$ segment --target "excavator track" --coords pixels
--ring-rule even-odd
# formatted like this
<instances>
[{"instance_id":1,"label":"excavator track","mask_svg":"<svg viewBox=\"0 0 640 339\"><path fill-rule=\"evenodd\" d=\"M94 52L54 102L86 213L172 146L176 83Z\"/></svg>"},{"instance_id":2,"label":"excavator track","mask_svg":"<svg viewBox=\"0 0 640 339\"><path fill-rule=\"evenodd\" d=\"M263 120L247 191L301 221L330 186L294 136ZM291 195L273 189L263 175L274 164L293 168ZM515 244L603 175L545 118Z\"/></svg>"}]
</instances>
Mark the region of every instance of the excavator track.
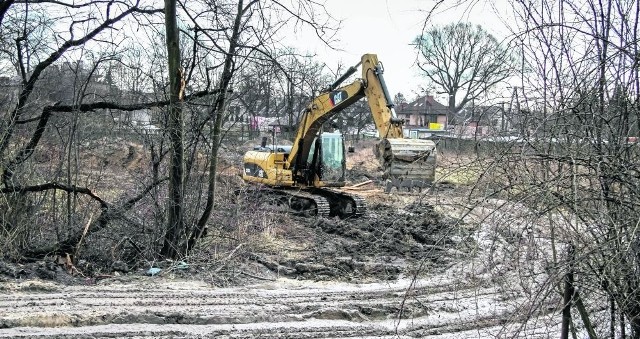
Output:
<instances>
[{"instance_id":1,"label":"excavator track","mask_svg":"<svg viewBox=\"0 0 640 339\"><path fill-rule=\"evenodd\" d=\"M367 208L366 201L361 197L357 195L344 192L341 192L341 194L352 199L355 207L355 211L350 217L358 218L363 216L366 214Z\"/></svg>"},{"instance_id":2,"label":"excavator track","mask_svg":"<svg viewBox=\"0 0 640 339\"><path fill-rule=\"evenodd\" d=\"M329 217L331 213L331 205L324 195L314 194L306 191L287 189L282 189L263 187L255 187L255 193L259 196L261 201L269 204L281 206L285 204L291 214L312 217L310 216ZM241 193L237 190L236 195Z\"/></svg>"},{"instance_id":3,"label":"excavator track","mask_svg":"<svg viewBox=\"0 0 640 339\"><path fill-rule=\"evenodd\" d=\"M330 216L331 209L329 201L324 197L320 195L316 194L312 194L308 192L303 191L279 190L273 190L282 194L286 194L293 198L289 200L289 206L294 214L306 216L314 216L325 217L325 218ZM295 205L296 201L294 199L300 199L306 200L307 202L311 202L316 206L310 208L298 209Z\"/></svg>"},{"instance_id":4,"label":"excavator track","mask_svg":"<svg viewBox=\"0 0 640 339\"><path fill-rule=\"evenodd\" d=\"M259 200L263 203L282 206L286 206L289 212L295 215L310 217L314 216L327 218L337 216L342 219L349 218L358 218L364 216L367 210L367 206L365 200L360 196L335 189L326 188L303 190L283 189L264 187L256 188L255 192L259 196ZM240 194L239 190L236 195Z\"/></svg>"},{"instance_id":5,"label":"excavator track","mask_svg":"<svg viewBox=\"0 0 640 339\"><path fill-rule=\"evenodd\" d=\"M356 195L352 195L353 198L356 204L356 210L355 217L361 217L365 215L367 210L367 207L365 199L361 197Z\"/></svg>"},{"instance_id":6,"label":"excavator track","mask_svg":"<svg viewBox=\"0 0 640 339\"><path fill-rule=\"evenodd\" d=\"M367 208L365 200L361 197L357 195L334 189L324 188L320 189L316 189L312 192L316 194L325 196L330 203L331 207L330 217L334 217L337 216L343 219L350 218L358 218L364 216L366 213Z\"/></svg>"}]
</instances>

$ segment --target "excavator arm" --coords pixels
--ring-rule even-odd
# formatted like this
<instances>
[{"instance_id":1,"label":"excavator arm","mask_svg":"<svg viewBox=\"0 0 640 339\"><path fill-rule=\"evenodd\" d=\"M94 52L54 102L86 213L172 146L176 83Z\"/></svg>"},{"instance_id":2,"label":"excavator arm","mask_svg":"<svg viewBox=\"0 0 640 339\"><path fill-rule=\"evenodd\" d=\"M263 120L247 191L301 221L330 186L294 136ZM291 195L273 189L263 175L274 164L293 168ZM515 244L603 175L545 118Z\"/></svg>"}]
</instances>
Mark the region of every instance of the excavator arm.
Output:
<instances>
[{"instance_id":1,"label":"excavator arm","mask_svg":"<svg viewBox=\"0 0 640 339\"><path fill-rule=\"evenodd\" d=\"M395 106L386 86L383 75L384 71L382 65L375 54L364 54L361 60L362 68L362 79L364 79L366 86L364 90L371 112L374 122L381 138L403 138L403 120L397 118L393 109Z\"/></svg>"},{"instance_id":2,"label":"excavator arm","mask_svg":"<svg viewBox=\"0 0 640 339\"><path fill-rule=\"evenodd\" d=\"M311 150L311 146L322 125L338 113L359 100L364 96L364 85L361 80L357 80L351 84L334 90L327 91L317 96L305 110L303 115L294 140L287 163L288 168L294 167L301 168L302 164L308 157Z\"/></svg>"},{"instance_id":3,"label":"excavator arm","mask_svg":"<svg viewBox=\"0 0 640 339\"><path fill-rule=\"evenodd\" d=\"M297 163L307 158L312 143L322 125L336 114L366 96L377 129L381 137L390 138L403 138L402 121L396 118L393 109L394 105L388 93L383 76L383 69L375 54L364 54L359 64L350 68L346 73L314 99L312 103L306 108L297 131L295 141L291 150L289 165L301 165ZM357 65L362 65L362 78L348 85L336 89L344 80L357 71Z\"/></svg>"}]
</instances>

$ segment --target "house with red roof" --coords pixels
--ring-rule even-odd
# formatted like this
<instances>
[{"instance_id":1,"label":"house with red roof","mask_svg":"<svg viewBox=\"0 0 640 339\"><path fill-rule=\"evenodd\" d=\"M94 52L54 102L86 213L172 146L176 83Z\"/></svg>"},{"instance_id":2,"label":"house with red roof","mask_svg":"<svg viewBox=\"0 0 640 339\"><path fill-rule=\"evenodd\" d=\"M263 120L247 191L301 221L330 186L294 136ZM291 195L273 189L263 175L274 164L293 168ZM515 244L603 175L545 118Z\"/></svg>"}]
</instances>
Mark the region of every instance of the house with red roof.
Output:
<instances>
[{"instance_id":1,"label":"house with red roof","mask_svg":"<svg viewBox=\"0 0 640 339\"><path fill-rule=\"evenodd\" d=\"M424 95L408 103L400 103L396 105L396 113L397 117L405 120L404 130L408 132L408 136L421 138L430 136L434 134L441 134L448 130L448 123L451 116L451 112L448 107L436 101L432 95Z\"/></svg>"}]
</instances>

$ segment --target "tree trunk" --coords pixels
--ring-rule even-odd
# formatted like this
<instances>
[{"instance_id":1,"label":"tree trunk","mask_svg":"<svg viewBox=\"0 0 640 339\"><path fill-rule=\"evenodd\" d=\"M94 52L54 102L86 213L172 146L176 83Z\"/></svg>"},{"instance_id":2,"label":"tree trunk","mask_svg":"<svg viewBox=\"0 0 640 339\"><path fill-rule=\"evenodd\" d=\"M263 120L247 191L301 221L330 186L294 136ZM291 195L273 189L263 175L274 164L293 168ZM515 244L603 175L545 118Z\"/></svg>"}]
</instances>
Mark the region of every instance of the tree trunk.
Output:
<instances>
[{"instance_id":1,"label":"tree trunk","mask_svg":"<svg viewBox=\"0 0 640 339\"><path fill-rule=\"evenodd\" d=\"M448 105L449 111L447 115L447 125L452 125L457 124L457 122L455 118L456 108L456 104L455 102L456 98L456 94L454 93L449 93L448 101Z\"/></svg>"},{"instance_id":2,"label":"tree trunk","mask_svg":"<svg viewBox=\"0 0 640 339\"><path fill-rule=\"evenodd\" d=\"M184 232L183 187L184 166L183 161L184 154L183 145L183 123L181 102L183 98L182 93L184 89L183 79L180 67L179 33L177 25L176 0L165 0L165 12L166 38L168 57L168 65L170 89L169 100L169 116L167 128L171 146L171 158L169 178L169 189L167 229L161 254L170 258L176 258L179 254L180 235Z\"/></svg>"},{"instance_id":3,"label":"tree trunk","mask_svg":"<svg viewBox=\"0 0 640 339\"><path fill-rule=\"evenodd\" d=\"M571 245L568 250L568 256L569 265L568 270L565 276L564 283L564 290L563 303L564 307L562 313L562 323L560 339L568 339L569 332L571 321L571 310L572 300L574 293L574 285L573 287L574 279L573 273L574 253L574 247Z\"/></svg>"}]
</instances>

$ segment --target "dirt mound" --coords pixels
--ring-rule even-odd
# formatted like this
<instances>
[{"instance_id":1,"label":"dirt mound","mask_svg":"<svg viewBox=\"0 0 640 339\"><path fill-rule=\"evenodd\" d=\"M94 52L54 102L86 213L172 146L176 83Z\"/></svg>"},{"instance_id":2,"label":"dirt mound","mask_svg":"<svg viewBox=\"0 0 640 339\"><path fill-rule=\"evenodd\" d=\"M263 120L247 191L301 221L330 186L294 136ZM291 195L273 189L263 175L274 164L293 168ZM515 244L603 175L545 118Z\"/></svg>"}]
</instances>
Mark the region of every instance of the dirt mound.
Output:
<instances>
[{"instance_id":1,"label":"dirt mound","mask_svg":"<svg viewBox=\"0 0 640 339\"><path fill-rule=\"evenodd\" d=\"M67 285L82 284L85 279L80 276L71 274L70 272L64 269L64 265L60 264L53 260L47 261L40 261L16 264L4 261L0 261L0 282L21 281L27 281L37 279L48 281L53 281Z\"/></svg>"},{"instance_id":2,"label":"dirt mound","mask_svg":"<svg viewBox=\"0 0 640 339\"><path fill-rule=\"evenodd\" d=\"M409 273L413 267L426 264L445 267L454 256L460 254L460 249L466 247L462 242L471 240L460 237L459 230L456 225L434 211L433 206L413 202L402 208L384 204L376 204L369 207L370 212L366 216L356 219L329 219L321 218L307 220L305 227L315 230L315 238L308 249L306 256L283 259L277 255L256 256L255 260L273 270L290 277L319 280L341 280L346 281L367 279L382 280L395 279L404 273Z\"/></svg>"},{"instance_id":3,"label":"dirt mound","mask_svg":"<svg viewBox=\"0 0 640 339\"><path fill-rule=\"evenodd\" d=\"M360 220L320 220L318 224L325 232L353 240L357 243L357 248L347 247L344 251L365 255L403 256L413 258L421 258L426 250L430 250L441 241L440 247L451 241L443 235L451 225L441 222L440 217L430 205L423 205L414 203L402 209L387 205L379 204L370 207L374 212L367 217Z\"/></svg>"}]
</instances>

